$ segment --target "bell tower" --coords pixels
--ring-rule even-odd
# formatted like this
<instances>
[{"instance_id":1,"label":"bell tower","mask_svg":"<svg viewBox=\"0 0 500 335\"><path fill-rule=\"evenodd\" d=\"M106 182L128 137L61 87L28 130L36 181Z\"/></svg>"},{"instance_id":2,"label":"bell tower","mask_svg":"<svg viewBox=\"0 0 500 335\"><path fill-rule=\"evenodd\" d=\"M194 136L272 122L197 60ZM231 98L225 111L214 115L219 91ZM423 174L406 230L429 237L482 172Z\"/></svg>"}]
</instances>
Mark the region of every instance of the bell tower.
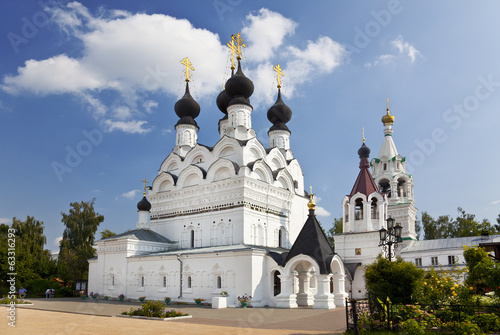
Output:
<instances>
[{"instance_id":1,"label":"bell tower","mask_svg":"<svg viewBox=\"0 0 500 335\"><path fill-rule=\"evenodd\" d=\"M386 113L382 118L382 122L384 126L384 141L377 157L371 160L372 174L374 180L380 193L386 196L388 201L387 215L394 218L396 224L399 223L403 226L402 237L404 241L416 240L416 236L415 227L417 210L414 205L413 180L412 175L408 174L405 168L406 162L406 158L399 155L392 137L393 132L394 116L390 114L389 103L389 99L387 99L387 106Z\"/></svg>"}]
</instances>

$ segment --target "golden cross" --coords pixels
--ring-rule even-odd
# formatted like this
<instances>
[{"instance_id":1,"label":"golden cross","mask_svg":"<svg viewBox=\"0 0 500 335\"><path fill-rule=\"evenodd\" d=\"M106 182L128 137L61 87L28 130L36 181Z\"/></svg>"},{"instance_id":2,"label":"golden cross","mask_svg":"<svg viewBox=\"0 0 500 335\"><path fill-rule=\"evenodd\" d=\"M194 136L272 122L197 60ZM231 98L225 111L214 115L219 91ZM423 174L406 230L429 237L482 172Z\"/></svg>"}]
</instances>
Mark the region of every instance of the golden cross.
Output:
<instances>
[{"instance_id":1,"label":"golden cross","mask_svg":"<svg viewBox=\"0 0 500 335\"><path fill-rule=\"evenodd\" d=\"M235 62L234 57L236 52L237 54L237 48L235 44L234 43L234 36L232 36L232 38L227 44L227 45L231 50L231 69L234 70L235 68Z\"/></svg>"},{"instance_id":2,"label":"golden cross","mask_svg":"<svg viewBox=\"0 0 500 335\"><path fill-rule=\"evenodd\" d=\"M281 79L282 75L284 78L284 74L279 64L278 64L273 67L273 70L277 72L277 76L278 88L281 88Z\"/></svg>"},{"instance_id":3,"label":"golden cross","mask_svg":"<svg viewBox=\"0 0 500 335\"><path fill-rule=\"evenodd\" d=\"M146 184L149 183L146 179L140 181L144 183L144 189L143 194L145 197L146 193Z\"/></svg>"},{"instance_id":4,"label":"golden cross","mask_svg":"<svg viewBox=\"0 0 500 335\"><path fill-rule=\"evenodd\" d=\"M363 134L363 139L362 140L364 144L365 141L364 128L363 126L362 130Z\"/></svg>"},{"instance_id":5,"label":"golden cross","mask_svg":"<svg viewBox=\"0 0 500 335\"><path fill-rule=\"evenodd\" d=\"M389 98L387 98L387 111L389 111Z\"/></svg>"},{"instance_id":6,"label":"golden cross","mask_svg":"<svg viewBox=\"0 0 500 335\"><path fill-rule=\"evenodd\" d=\"M190 61L188 57L186 57L180 61L186 67L185 71L186 77L185 81L187 82L191 81L190 80L189 70L195 71L194 70L193 66L192 68L192 63Z\"/></svg>"},{"instance_id":7,"label":"golden cross","mask_svg":"<svg viewBox=\"0 0 500 335\"><path fill-rule=\"evenodd\" d=\"M310 186L310 199L312 200L314 195L316 195L312 193L312 186Z\"/></svg>"},{"instance_id":8,"label":"golden cross","mask_svg":"<svg viewBox=\"0 0 500 335\"><path fill-rule=\"evenodd\" d=\"M246 45L244 44L239 32L235 35L233 35L231 36L233 41L236 42L236 49L235 51L237 55L237 59L241 61L241 57L242 53L241 47L245 47L246 49Z\"/></svg>"}]
</instances>

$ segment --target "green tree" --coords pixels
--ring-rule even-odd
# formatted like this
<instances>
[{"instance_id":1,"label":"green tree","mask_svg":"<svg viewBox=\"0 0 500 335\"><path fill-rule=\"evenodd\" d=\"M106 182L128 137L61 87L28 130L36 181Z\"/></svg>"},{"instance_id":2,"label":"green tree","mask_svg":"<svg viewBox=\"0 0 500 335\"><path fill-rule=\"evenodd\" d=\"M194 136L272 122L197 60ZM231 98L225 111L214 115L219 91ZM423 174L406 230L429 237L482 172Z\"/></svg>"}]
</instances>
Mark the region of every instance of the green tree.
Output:
<instances>
[{"instance_id":1,"label":"green tree","mask_svg":"<svg viewBox=\"0 0 500 335\"><path fill-rule=\"evenodd\" d=\"M489 221L485 219L481 222L477 221L474 214L468 214L460 207L457 208L459 215L455 221L452 227L452 237L480 236L482 232L494 233L495 229L491 225Z\"/></svg>"},{"instance_id":2,"label":"green tree","mask_svg":"<svg viewBox=\"0 0 500 335\"><path fill-rule=\"evenodd\" d=\"M464 253L463 253L469 272L465 282L468 285L473 287L476 292L482 293L487 290L495 290L498 296L500 293L500 263L496 262L491 258L488 255L484 248L477 246L467 247L469 246L464 246Z\"/></svg>"},{"instance_id":3,"label":"green tree","mask_svg":"<svg viewBox=\"0 0 500 335\"><path fill-rule=\"evenodd\" d=\"M333 227L329 229L327 233L325 234L333 249L335 250L335 246L334 235L343 233L343 218L338 219L334 217Z\"/></svg>"},{"instance_id":4,"label":"green tree","mask_svg":"<svg viewBox=\"0 0 500 335\"><path fill-rule=\"evenodd\" d=\"M70 204L71 208L68 214L62 212L62 221L66 227L60 245L59 262L58 260L59 270L62 277L68 280L88 279L88 259L95 256L95 251L93 247L95 234L100 223L105 220L103 216L95 212L94 207L95 198L91 201L87 202L75 202Z\"/></svg>"},{"instance_id":5,"label":"green tree","mask_svg":"<svg viewBox=\"0 0 500 335\"><path fill-rule=\"evenodd\" d=\"M114 236L117 234L113 232L108 229L106 229L100 232L101 236L101 239L103 239Z\"/></svg>"},{"instance_id":6,"label":"green tree","mask_svg":"<svg viewBox=\"0 0 500 335\"><path fill-rule=\"evenodd\" d=\"M424 238L425 240L445 238L450 237L453 223L451 217L447 215L441 216L436 220L425 211L422 214L422 220L421 220L424 232Z\"/></svg>"},{"instance_id":7,"label":"green tree","mask_svg":"<svg viewBox=\"0 0 500 335\"><path fill-rule=\"evenodd\" d=\"M387 297L395 304L407 304L412 302L412 295L418 288L419 282L423 277L424 273L424 269L419 269L411 262L405 262L402 258L398 257L396 261L391 262L379 255L375 262L366 266L365 271L365 284L369 300L375 305L378 305L377 298L382 301L386 301Z\"/></svg>"},{"instance_id":8,"label":"green tree","mask_svg":"<svg viewBox=\"0 0 500 335\"><path fill-rule=\"evenodd\" d=\"M496 226L495 224L494 227L497 233L500 233L500 214L499 214L496 220L497 222Z\"/></svg>"},{"instance_id":9,"label":"green tree","mask_svg":"<svg viewBox=\"0 0 500 335\"><path fill-rule=\"evenodd\" d=\"M2 224L0 228L1 239L0 248L2 256L2 280L7 273L13 271L7 271L8 239L8 228L15 229L15 271L19 282L23 283L28 280L33 279L46 278L55 274L56 266L55 260L53 261L49 250L43 249L47 239L44 234L44 223L28 215L25 221L21 221L14 217L11 226Z\"/></svg>"}]
</instances>

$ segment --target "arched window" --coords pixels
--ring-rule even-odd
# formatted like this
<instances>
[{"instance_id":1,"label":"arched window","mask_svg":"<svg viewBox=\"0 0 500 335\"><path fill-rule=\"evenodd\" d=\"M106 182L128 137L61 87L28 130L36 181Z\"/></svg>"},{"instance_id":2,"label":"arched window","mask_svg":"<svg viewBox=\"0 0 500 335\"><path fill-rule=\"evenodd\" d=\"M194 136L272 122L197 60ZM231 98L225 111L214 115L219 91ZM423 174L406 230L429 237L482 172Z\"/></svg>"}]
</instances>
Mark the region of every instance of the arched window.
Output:
<instances>
[{"instance_id":1,"label":"arched window","mask_svg":"<svg viewBox=\"0 0 500 335\"><path fill-rule=\"evenodd\" d=\"M192 288L192 280L191 276L188 276L187 279L187 288Z\"/></svg>"},{"instance_id":2,"label":"arched window","mask_svg":"<svg viewBox=\"0 0 500 335\"><path fill-rule=\"evenodd\" d=\"M333 295L334 291L334 284L333 277L331 277L330 280L330 293L332 293Z\"/></svg>"},{"instance_id":3,"label":"arched window","mask_svg":"<svg viewBox=\"0 0 500 335\"><path fill-rule=\"evenodd\" d=\"M113 274L111 277L111 286L114 286L115 284L115 277Z\"/></svg>"},{"instance_id":4,"label":"arched window","mask_svg":"<svg viewBox=\"0 0 500 335\"><path fill-rule=\"evenodd\" d=\"M194 230L191 230L190 233L190 247L193 248L194 248L195 244L195 234Z\"/></svg>"},{"instance_id":5,"label":"arched window","mask_svg":"<svg viewBox=\"0 0 500 335\"><path fill-rule=\"evenodd\" d=\"M355 202L355 220L362 220L363 218L363 202L361 198L357 198Z\"/></svg>"},{"instance_id":6,"label":"arched window","mask_svg":"<svg viewBox=\"0 0 500 335\"><path fill-rule=\"evenodd\" d=\"M217 287L219 290L222 286L222 281L221 276L217 276L216 283L217 281Z\"/></svg>"},{"instance_id":7,"label":"arched window","mask_svg":"<svg viewBox=\"0 0 500 335\"><path fill-rule=\"evenodd\" d=\"M275 271L273 277L273 293L275 297L281 293L281 280L278 275L281 274L277 271Z\"/></svg>"},{"instance_id":8,"label":"arched window","mask_svg":"<svg viewBox=\"0 0 500 335\"><path fill-rule=\"evenodd\" d=\"M167 277L165 276L163 276L163 285L164 289L167 285L166 286L167 282Z\"/></svg>"},{"instance_id":9,"label":"arched window","mask_svg":"<svg viewBox=\"0 0 500 335\"><path fill-rule=\"evenodd\" d=\"M143 275L141 278L141 287L144 287L145 285L145 279Z\"/></svg>"},{"instance_id":10,"label":"arched window","mask_svg":"<svg viewBox=\"0 0 500 335\"><path fill-rule=\"evenodd\" d=\"M371 219L378 219L378 211L377 200L375 197L372 201L371 206Z\"/></svg>"},{"instance_id":11,"label":"arched window","mask_svg":"<svg viewBox=\"0 0 500 335\"><path fill-rule=\"evenodd\" d=\"M387 194L387 198L391 198L391 188L389 180L385 179L383 179L379 181L379 192L383 194Z\"/></svg>"},{"instance_id":12,"label":"arched window","mask_svg":"<svg viewBox=\"0 0 500 335\"><path fill-rule=\"evenodd\" d=\"M387 170L387 163L384 163L383 168L384 171Z\"/></svg>"},{"instance_id":13,"label":"arched window","mask_svg":"<svg viewBox=\"0 0 500 335\"><path fill-rule=\"evenodd\" d=\"M284 239L283 237L284 233L283 229L279 229L278 240L278 246L280 247L284 247L283 244Z\"/></svg>"}]
</instances>

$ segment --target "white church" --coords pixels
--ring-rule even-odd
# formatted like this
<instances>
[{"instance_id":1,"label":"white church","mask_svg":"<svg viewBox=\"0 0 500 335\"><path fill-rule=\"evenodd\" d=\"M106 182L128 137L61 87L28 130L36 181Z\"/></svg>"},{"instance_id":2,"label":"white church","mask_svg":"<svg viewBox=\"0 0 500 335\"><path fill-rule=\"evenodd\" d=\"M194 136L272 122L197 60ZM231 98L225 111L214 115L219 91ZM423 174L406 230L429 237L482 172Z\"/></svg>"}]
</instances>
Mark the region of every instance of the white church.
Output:
<instances>
[{"instance_id":1,"label":"white church","mask_svg":"<svg viewBox=\"0 0 500 335\"><path fill-rule=\"evenodd\" d=\"M276 102L268 111L267 116L272 125L269 131L269 144L267 148L258 140L252 126L250 97L254 89L252 81L244 75L241 66L241 40L238 35L234 35L230 43L233 54L231 75L217 99L217 106L224 115L219 121L220 140L212 147L197 143L198 126L195 119L200 114L200 106L189 93L189 71L191 64L187 58L182 61L186 66L186 87L184 96L173 107L179 119L175 127L177 133L175 147L163 162L146 196L138 204L139 220L135 229L97 242L97 257L89 259L89 281L88 290L114 297L123 294L129 298L145 296L149 299L162 299L167 296L177 301L193 302L193 298L204 298L209 302L224 291L228 293L229 304L236 304L238 295L251 294L253 307L267 306L289 308L300 306L327 309L345 305L345 267L340 257L333 251L315 217L313 196L304 191L304 177L299 163L290 149L290 131L286 124L293 114L281 97L280 67L276 66L278 82L278 94ZM237 54L237 71L233 60Z\"/></svg>"},{"instance_id":2,"label":"white church","mask_svg":"<svg viewBox=\"0 0 500 335\"><path fill-rule=\"evenodd\" d=\"M423 268L440 265L449 266L463 262L462 245L479 245L481 237L426 241L416 241L415 227L417 210L414 205L413 178L405 170L406 159L398 153L392 137L394 120L388 108L382 119L384 141L377 157L369 161L370 149L363 143L358 152L360 159L359 174L350 193L342 199L343 219L343 233L335 236L335 252L331 247L315 216L313 194L305 191L302 169L291 151L290 131L286 124L292 118L292 111L283 101L281 95L281 69L275 65L278 84L277 100L267 113L271 126L268 132L269 144L267 148L257 139L252 123L250 98L254 89L253 82L244 75L241 66L241 39L237 33L228 44L232 52L232 73L216 102L223 116L219 121L220 140L212 147L198 143L197 135L199 128L195 119L200 114L200 106L190 94L189 85L191 64L187 58L181 61L186 67L186 92L173 108L179 119L176 125L176 141L173 150L164 160L148 192L137 205L139 218L135 229L96 242L97 256L89 260L89 277L88 290L113 297L123 294L128 298L162 299L168 296L175 301L193 302L194 298L202 298L209 302L227 292L229 305L238 306L237 297L245 294L253 296L252 306L288 308L303 306L325 309L345 306L346 297L361 298L365 297L364 266L373 262L381 252L379 230L387 227L387 219L391 218L401 226L401 241L395 253Z\"/></svg>"}]
</instances>

